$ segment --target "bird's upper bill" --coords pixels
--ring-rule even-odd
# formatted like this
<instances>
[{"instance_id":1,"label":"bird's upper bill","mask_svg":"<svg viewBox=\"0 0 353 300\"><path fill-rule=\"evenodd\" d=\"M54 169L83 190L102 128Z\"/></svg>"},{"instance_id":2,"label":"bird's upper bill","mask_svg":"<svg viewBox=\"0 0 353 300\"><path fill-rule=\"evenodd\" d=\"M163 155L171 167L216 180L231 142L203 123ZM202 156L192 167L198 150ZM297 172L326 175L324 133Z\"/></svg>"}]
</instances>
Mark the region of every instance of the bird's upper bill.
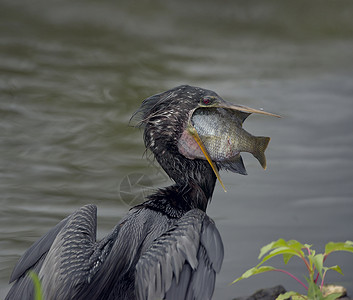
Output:
<instances>
[{"instance_id":1,"label":"bird's upper bill","mask_svg":"<svg viewBox=\"0 0 353 300\"><path fill-rule=\"evenodd\" d=\"M260 114L278 117L278 115L249 107L233 104L225 101L219 97L213 96L205 96L200 101L199 105L190 111L187 125L184 130L178 143L179 152L189 159L207 159L224 190L225 188L217 170L221 168L245 175L247 174L240 152L248 152L253 154L258 160L264 169L266 168L266 161L264 153L270 140L268 137L256 137L251 135L242 128L243 121L252 113Z\"/></svg>"}]
</instances>

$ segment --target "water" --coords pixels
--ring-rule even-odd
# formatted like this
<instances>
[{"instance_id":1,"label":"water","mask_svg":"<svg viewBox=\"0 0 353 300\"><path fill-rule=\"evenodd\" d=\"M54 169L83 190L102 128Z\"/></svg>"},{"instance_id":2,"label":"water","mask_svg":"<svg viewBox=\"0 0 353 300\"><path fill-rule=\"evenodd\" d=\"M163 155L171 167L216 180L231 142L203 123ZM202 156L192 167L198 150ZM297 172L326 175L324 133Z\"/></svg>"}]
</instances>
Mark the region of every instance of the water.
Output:
<instances>
[{"instance_id":1,"label":"water","mask_svg":"<svg viewBox=\"0 0 353 300\"><path fill-rule=\"evenodd\" d=\"M272 137L267 154L268 169L264 172L251 155L243 155L249 176L221 173L228 191L226 195L219 185L207 213L215 220L223 238L226 253L222 270L217 279L214 299L230 299L236 296L250 294L259 288L282 284L288 289L301 289L283 274L264 274L228 287L229 282L256 263L260 246L281 237L311 243L322 252L325 242L352 240L353 222L352 180L353 176L353 135L352 131L353 93L353 36L352 1L193 1L100 1L0 1L0 200L0 299L5 297L12 268L22 253L37 239L63 218L84 204L93 203L98 206L99 224L98 237L107 233L139 198L141 188L162 186L169 183L164 174L142 156L144 149L140 131L127 125L130 117L144 98L180 84L186 83L212 89L229 101L281 114L282 120L259 115L249 117L244 124L245 129L255 135L268 135ZM328 265L340 264L345 275L328 274L328 280L345 285L353 296L353 255L342 253L327 260ZM295 259L287 268L297 274L305 270Z\"/></svg>"}]
</instances>

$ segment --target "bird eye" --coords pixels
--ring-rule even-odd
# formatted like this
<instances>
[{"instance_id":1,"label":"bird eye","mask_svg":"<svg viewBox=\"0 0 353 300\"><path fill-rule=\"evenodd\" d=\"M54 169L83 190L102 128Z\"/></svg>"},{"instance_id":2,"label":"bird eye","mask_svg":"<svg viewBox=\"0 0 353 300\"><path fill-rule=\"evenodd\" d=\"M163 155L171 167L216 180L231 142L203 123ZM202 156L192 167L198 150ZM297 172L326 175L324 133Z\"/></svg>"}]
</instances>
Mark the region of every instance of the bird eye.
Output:
<instances>
[{"instance_id":1,"label":"bird eye","mask_svg":"<svg viewBox=\"0 0 353 300\"><path fill-rule=\"evenodd\" d=\"M212 100L209 98L203 98L202 101L203 106L204 105L208 105L212 103Z\"/></svg>"}]
</instances>

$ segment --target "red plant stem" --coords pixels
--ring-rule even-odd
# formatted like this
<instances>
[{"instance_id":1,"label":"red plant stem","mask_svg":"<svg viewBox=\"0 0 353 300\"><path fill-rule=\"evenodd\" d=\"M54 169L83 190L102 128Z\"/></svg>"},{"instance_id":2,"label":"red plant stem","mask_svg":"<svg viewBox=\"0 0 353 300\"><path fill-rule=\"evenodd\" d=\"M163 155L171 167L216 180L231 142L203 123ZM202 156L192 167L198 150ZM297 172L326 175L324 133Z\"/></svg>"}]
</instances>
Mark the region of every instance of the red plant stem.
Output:
<instances>
[{"instance_id":1,"label":"red plant stem","mask_svg":"<svg viewBox=\"0 0 353 300\"><path fill-rule=\"evenodd\" d=\"M288 275L295 280L300 284L307 290L308 290L308 287L299 279L295 276L289 272L281 269L275 269L272 271L276 271L284 273Z\"/></svg>"},{"instance_id":2,"label":"red plant stem","mask_svg":"<svg viewBox=\"0 0 353 300\"><path fill-rule=\"evenodd\" d=\"M304 258L306 257L304 257L299 253L298 253L300 257L304 262L306 266L309 273L311 274L312 271L308 261Z\"/></svg>"},{"instance_id":3,"label":"red plant stem","mask_svg":"<svg viewBox=\"0 0 353 300\"><path fill-rule=\"evenodd\" d=\"M319 272L318 272L314 281L315 283L316 284L319 278L319 274L320 276Z\"/></svg>"},{"instance_id":4,"label":"red plant stem","mask_svg":"<svg viewBox=\"0 0 353 300\"><path fill-rule=\"evenodd\" d=\"M324 263L328 255L329 254L324 254L323 263Z\"/></svg>"},{"instance_id":5,"label":"red plant stem","mask_svg":"<svg viewBox=\"0 0 353 300\"><path fill-rule=\"evenodd\" d=\"M321 285L320 286L320 290L322 290L324 283L324 281L327 270L325 271L324 272L322 278Z\"/></svg>"}]
</instances>

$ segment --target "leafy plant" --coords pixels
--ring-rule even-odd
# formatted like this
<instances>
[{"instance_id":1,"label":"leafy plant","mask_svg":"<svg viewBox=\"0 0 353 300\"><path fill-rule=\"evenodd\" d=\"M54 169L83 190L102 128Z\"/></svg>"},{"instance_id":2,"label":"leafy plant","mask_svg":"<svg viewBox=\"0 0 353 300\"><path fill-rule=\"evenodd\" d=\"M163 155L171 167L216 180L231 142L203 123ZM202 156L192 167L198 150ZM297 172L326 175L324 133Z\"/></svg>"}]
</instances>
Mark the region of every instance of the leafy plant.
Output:
<instances>
[{"instance_id":1,"label":"leafy plant","mask_svg":"<svg viewBox=\"0 0 353 300\"><path fill-rule=\"evenodd\" d=\"M327 271L333 270L343 275L341 268L337 265L330 267L325 267L324 263L329 254L338 251L347 251L353 253L353 241L339 242L338 243L330 242L325 246L325 252L316 254L315 250L311 249L312 245L302 244L295 240L285 241L283 238L270 243L261 248L258 259L262 259L258 265L248 270L232 282L232 284L244 279L263 272L274 271L283 272L291 277L304 287L307 292L307 296L304 296L296 292L288 292L277 297L277 300L282 300L290 298L295 299L326 300L332 300L337 298L342 294L337 294L337 293L324 296L322 292L325 278ZM297 277L285 270L263 265L266 261L281 254L286 265L292 257L295 256L299 257L304 263L308 272L308 276L306 277L307 285Z\"/></svg>"},{"instance_id":2,"label":"leafy plant","mask_svg":"<svg viewBox=\"0 0 353 300\"><path fill-rule=\"evenodd\" d=\"M32 280L34 285L34 289L35 293L34 298L36 300L40 300L44 299L42 297L41 284L38 275L33 271L29 271L28 275L30 276Z\"/></svg>"}]
</instances>

